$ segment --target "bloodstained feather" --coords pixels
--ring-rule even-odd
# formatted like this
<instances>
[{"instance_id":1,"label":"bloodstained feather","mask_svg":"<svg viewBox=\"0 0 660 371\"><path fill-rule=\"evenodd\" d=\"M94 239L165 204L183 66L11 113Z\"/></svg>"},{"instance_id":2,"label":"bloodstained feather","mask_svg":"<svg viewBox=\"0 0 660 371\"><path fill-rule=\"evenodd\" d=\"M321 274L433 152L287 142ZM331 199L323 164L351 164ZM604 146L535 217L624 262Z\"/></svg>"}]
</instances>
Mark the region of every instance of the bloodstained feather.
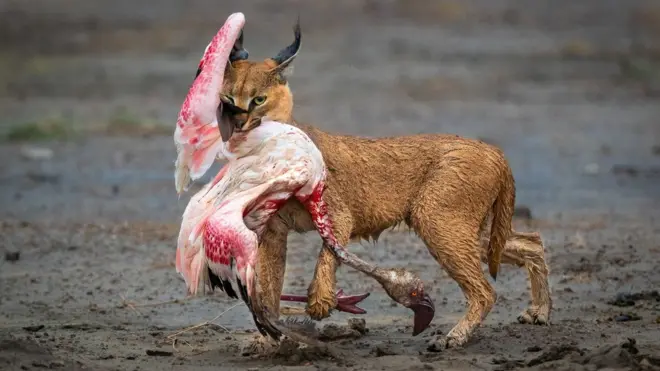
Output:
<instances>
[{"instance_id":1,"label":"bloodstained feather","mask_svg":"<svg viewBox=\"0 0 660 371\"><path fill-rule=\"evenodd\" d=\"M317 228L323 239L328 239L328 241L336 246L337 242L332 229L332 222L327 210L327 204L322 198L325 188L325 183L320 181L308 198L304 201Z\"/></svg>"},{"instance_id":2,"label":"bloodstained feather","mask_svg":"<svg viewBox=\"0 0 660 371\"><path fill-rule=\"evenodd\" d=\"M236 254L231 254L235 247L240 245L240 237L231 228L222 230L218 230L216 226L212 223L207 223L204 234L204 244L206 247L206 256L214 263L225 265L229 265L230 261L230 256Z\"/></svg>"},{"instance_id":3,"label":"bloodstained feather","mask_svg":"<svg viewBox=\"0 0 660 371\"><path fill-rule=\"evenodd\" d=\"M332 226L332 221L329 213L327 204L322 197L325 189L325 182L320 182L310 195L304 202L305 205L310 214L318 232L323 240L333 251L337 255L342 258L346 258L345 248L339 244L333 231Z\"/></svg>"}]
</instances>

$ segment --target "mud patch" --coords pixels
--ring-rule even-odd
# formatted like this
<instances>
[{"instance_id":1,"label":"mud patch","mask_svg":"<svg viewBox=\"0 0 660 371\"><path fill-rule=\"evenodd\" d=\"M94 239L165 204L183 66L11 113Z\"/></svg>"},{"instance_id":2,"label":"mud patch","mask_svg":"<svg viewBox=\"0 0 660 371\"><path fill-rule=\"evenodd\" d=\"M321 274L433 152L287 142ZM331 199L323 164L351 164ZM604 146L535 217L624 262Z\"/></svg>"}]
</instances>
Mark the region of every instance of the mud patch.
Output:
<instances>
[{"instance_id":1,"label":"mud patch","mask_svg":"<svg viewBox=\"0 0 660 371\"><path fill-rule=\"evenodd\" d=\"M49 350L40 345L34 340L17 338L9 334L4 333L0 333L0 369L8 371L50 369L73 370L103 370L105 369L95 367L91 368L79 362L56 358Z\"/></svg>"},{"instance_id":2,"label":"mud patch","mask_svg":"<svg viewBox=\"0 0 660 371\"><path fill-rule=\"evenodd\" d=\"M298 365L324 359L330 359L332 356L327 350L299 343L287 338L280 343L274 358L283 360L286 365Z\"/></svg>"},{"instance_id":3,"label":"mud patch","mask_svg":"<svg viewBox=\"0 0 660 371\"><path fill-rule=\"evenodd\" d=\"M527 362L527 366L531 367L549 362L563 359L570 355L574 353L583 354L583 352L575 346L571 345L564 345L560 346L554 346L537 357Z\"/></svg>"},{"instance_id":4,"label":"mud patch","mask_svg":"<svg viewBox=\"0 0 660 371\"><path fill-rule=\"evenodd\" d=\"M349 339L358 339L364 334L359 331L355 329L350 326L344 326L336 324L326 324L322 329L319 335L319 339L323 341L333 341Z\"/></svg>"},{"instance_id":5,"label":"mud patch","mask_svg":"<svg viewBox=\"0 0 660 371\"><path fill-rule=\"evenodd\" d=\"M617 294L615 298L606 302L610 305L621 307L626 307L635 306L638 301L651 301L660 302L660 293L656 290L651 291L646 291L635 293L621 293Z\"/></svg>"},{"instance_id":6,"label":"mud patch","mask_svg":"<svg viewBox=\"0 0 660 371\"><path fill-rule=\"evenodd\" d=\"M594 365L598 368L629 368L635 370L660 370L660 359L657 355L651 356L647 354L642 354L638 348L635 339L630 338L622 344L603 347L587 353L579 357L574 357L572 362L583 365Z\"/></svg>"},{"instance_id":7,"label":"mud patch","mask_svg":"<svg viewBox=\"0 0 660 371\"><path fill-rule=\"evenodd\" d=\"M250 357L254 359L268 360L280 364L292 366L307 364L311 362L322 360L329 360L333 358L332 354L327 351L327 349L322 349L297 342L287 337L283 337L279 344L269 339L265 339L258 335L252 338L242 351L244 357Z\"/></svg>"},{"instance_id":8,"label":"mud patch","mask_svg":"<svg viewBox=\"0 0 660 371\"><path fill-rule=\"evenodd\" d=\"M641 370L660 370L660 359L656 355L642 354L638 348L635 339L630 338L622 344L599 347L590 351L579 348L573 345L567 345L553 346L542 354L527 361L519 359L513 360L502 358L494 359L493 363L498 365L497 370L511 370L521 368L526 368L536 370L588 370L605 368L612 369Z\"/></svg>"}]
</instances>

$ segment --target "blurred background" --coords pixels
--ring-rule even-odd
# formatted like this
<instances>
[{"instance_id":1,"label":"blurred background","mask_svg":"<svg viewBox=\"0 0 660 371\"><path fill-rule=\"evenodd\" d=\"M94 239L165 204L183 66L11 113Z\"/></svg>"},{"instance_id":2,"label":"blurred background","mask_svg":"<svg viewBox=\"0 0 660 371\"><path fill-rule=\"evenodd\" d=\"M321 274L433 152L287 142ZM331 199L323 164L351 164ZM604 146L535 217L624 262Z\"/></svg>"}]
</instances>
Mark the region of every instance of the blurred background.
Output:
<instances>
[{"instance_id":1,"label":"blurred background","mask_svg":"<svg viewBox=\"0 0 660 371\"><path fill-rule=\"evenodd\" d=\"M177 113L193 78L203 50L230 13L240 11L246 15L245 44L252 60L272 56L293 40L292 26L300 13L303 41L290 82L295 97L295 118L331 132L375 137L421 133L452 133L478 138L502 147L512 166L517 186L517 224L543 233L557 297L558 321L584 315L590 322L610 314L604 299L621 289L639 290L660 285L657 269L660 245L660 3L656 0L335 0L289 1L179 0L1 0L0 5L0 212L5 251L22 253L0 265L5 321L28 321L25 308L41 313L36 301L45 301L59 317L85 312L87 304L110 305L119 295L163 300L184 294L171 263L179 220L190 194L177 200L173 180L175 149L172 138ZM384 261L388 245L409 245L412 252L395 261L406 261L437 286L437 297L458 308L441 320L449 326L462 310L462 295L454 283L432 262L420 241L393 232L378 244L384 248L353 247L362 257ZM294 291L304 290L311 277L319 237L293 236L287 287ZM525 271L506 268L510 280L497 284L515 287L513 309L494 313L488 323L509 322L526 301ZM179 306L153 314L153 321L179 326L216 311L201 305L185 309L191 317L182 317ZM83 281L100 282L91 292L81 287L64 295L44 282L73 275ZM23 274L38 278L31 293L22 292ZM604 308L602 312L577 312L588 295L595 295L585 303ZM375 296L387 313L408 313L390 308L382 291ZM355 290L378 287L368 282L344 283ZM135 272L146 265L156 270L143 277ZM251 326L243 311L232 320ZM649 321L660 315L656 307L644 318ZM359 277L342 267L344 277ZM68 261L72 250L79 260ZM96 290L110 290L96 298Z\"/></svg>"},{"instance_id":2,"label":"blurred background","mask_svg":"<svg viewBox=\"0 0 660 371\"><path fill-rule=\"evenodd\" d=\"M437 132L454 133L483 139L501 146L510 158L519 187L519 203L534 204L535 212L545 215L569 208L602 207L603 196L613 208L645 208L655 200L657 187L647 188L639 179L617 189L620 175L653 173L649 166L658 164L660 121L660 5L655 1L626 0L558 1L354 0L336 1L151 1L4 0L0 5L0 132L5 144L57 140L48 146L65 165L41 166L48 180L57 174L61 193L90 206L93 216L116 217L146 216L170 219L172 214L154 215L159 209L173 206L170 174L175 148L164 136L171 135L178 112L205 46L231 11L246 13L246 45L253 60L271 56L292 41L292 26L300 13L304 40L290 83L295 94L296 118L332 132L376 136ZM0 198L12 214L37 216L58 199L33 196L45 191L31 182L18 187L26 197L17 196L4 181ZM90 187L110 197L118 187L124 201L132 197L129 188L159 188L161 181L166 188L154 190L163 200L136 195L126 207L109 206L85 190ZM0 167L9 178L16 161L5 161Z\"/></svg>"}]
</instances>

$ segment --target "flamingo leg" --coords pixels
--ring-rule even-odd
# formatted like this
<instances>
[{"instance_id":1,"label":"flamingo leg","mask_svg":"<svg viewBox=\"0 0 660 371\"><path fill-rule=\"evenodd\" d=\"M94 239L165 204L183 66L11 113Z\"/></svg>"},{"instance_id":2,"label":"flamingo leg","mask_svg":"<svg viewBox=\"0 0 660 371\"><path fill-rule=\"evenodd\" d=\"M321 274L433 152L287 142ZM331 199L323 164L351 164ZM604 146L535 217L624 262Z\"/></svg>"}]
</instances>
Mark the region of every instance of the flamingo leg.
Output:
<instances>
[{"instance_id":1,"label":"flamingo leg","mask_svg":"<svg viewBox=\"0 0 660 371\"><path fill-rule=\"evenodd\" d=\"M370 293L366 293L357 295L344 295L343 290L339 289L336 294L337 302L336 310L343 312L355 314L367 314L366 310L359 307L356 304L361 302L369 296L370 296ZM283 294L280 298L282 301L299 302L307 303L308 299L307 295L293 295Z\"/></svg>"}]
</instances>

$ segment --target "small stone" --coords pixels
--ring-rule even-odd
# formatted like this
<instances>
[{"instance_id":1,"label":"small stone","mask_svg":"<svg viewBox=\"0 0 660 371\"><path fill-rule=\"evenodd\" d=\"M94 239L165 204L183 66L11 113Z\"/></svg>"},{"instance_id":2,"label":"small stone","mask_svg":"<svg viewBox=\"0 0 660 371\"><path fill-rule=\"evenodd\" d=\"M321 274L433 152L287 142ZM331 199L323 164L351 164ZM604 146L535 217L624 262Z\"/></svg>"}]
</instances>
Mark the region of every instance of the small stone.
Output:
<instances>
[{"instance_id":1,"label":"small stone","mask_svg":"<svg viewBox=\"0 0 660 371\"><path fill-rule=\"evenodd\" d=\"M173 354L174 353L169 351L155 350L146 350L146 354L149 356L172 356Z\"/></svg>"},{"instance_id":2,"label":"small stone","mask_svg":"<svg viewBox=\"0 0 660 371\"><path fill-rule=\"evenodd\" d=\"M27 326L22 328L25 330L25 331L34 333L39 331L43 329L46 326L42 325L36 325L32 326Z\"/></svg>"},{"instance_id":3,"label":"small stone","mask_svg":"<svg viewBox=\"0 0 660 371\"><path fill-rule=\"evenodd\" d=\"M538 352L542 350L542 348L540 346L536 345L535 346L531 346L526 349L527 352Z\"/></svg>"},{"instance_id":4,"label":"small stone","mask_svg":"<svg viewBox=\"0 0 660 371\"><path fill-rule=\"evenodd\" d=\"M637 321L642 319L639 315L632 313L627 313L625 314L621 314L614 317L613 320L616 322L620 322Z\"/></svg>"},{"instance_id":5,"label":"small stone","mask_svg":"<svg viewBox=\"0 0 660 371\"><path fill-rule=\"evenodd\" d=\"M393 351L390 347L382 345L379 345L372 349L371 354L373 354L377 357L389 356L393 355L397 355L397 353Z\"/></svg>"},{"instance_id":6,"label":"small stone","mask_svg":"<svg viewBox=\"0 0 660 371\"><path fill-rule=\"evenodd\" d=\"M5 253L5 260L10 262L14 262L19 260L20 258L20 252L18 251L8 251L6 252Z\"/></svg>"},{"instance_id":7,"label":"small stone","mask_svg":"<svg viewBox=\"0 0 660 371\"><path fill-rule=\"evenodd\" d=\"M354 329L343 326L336 325L331 323L324 326L321 331L319 339L324 341L329 340L333 340L352 339L359 338L363 335Z\"/></svg>"},{"instance_id":8,"label":"small stone","mask_svg":"<svg viewBox=\"0 0 660 371\"><path fill-rule=\"evenodd\" d=\"M289 356L294 355L299 348L299 343L293 340L288 338L284 338L279 344L278 348L277 349L277 354L284 356Z\"/></svg>"},{"instance_id":9,"label":"small stone","mask_svg":"<svg viewBox=\"0 0 660 371\"><path fill-rule=\"evenodd\" d=\"M614 299L607 302L607 304L622 307L626 307L633 306L635 305L635 301L631 295L627 293L618 293Z\"/></svg>"},{"instance_id":10,"label":"small stone","mask_svg":"<svg viewBox=\"0 0 660 371\"><path fill-rule=\"evenodd\" d=\"M366 323L365 319L361 318L351 318L347 320L349 328L350 328L357 331L361 334L365 334L366 332Z\"/></svg>"}]
</instances>

